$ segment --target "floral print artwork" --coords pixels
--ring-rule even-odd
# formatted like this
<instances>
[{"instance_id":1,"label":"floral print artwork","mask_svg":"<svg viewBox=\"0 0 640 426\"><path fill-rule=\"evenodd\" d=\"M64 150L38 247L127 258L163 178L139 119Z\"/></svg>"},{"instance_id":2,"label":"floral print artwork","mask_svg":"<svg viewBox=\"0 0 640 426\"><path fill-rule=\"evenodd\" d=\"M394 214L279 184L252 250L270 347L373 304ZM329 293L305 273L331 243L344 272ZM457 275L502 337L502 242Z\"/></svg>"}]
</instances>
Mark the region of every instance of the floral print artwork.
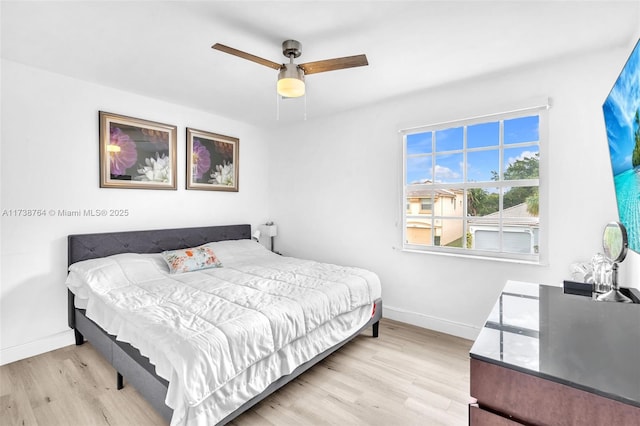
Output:
<instances>
[{"instance_id":1,"label":"floral print artwork","mask_svg":"<svg viewBox=\"0 0 640 426\"><path fill-rule=\"evenodd\" d=\"M110 175L114 178L118 178L146 182L157 182L166 183L170 181L171 175L171 164L169 156L169 133L157 130L153 130L120 124L116 125L110 124L110 140L108 149L110 158Z\"/></svg>"},{"instance_id":2,"label":"floral print artwork","mask_svg":"<svg viewBox=\"0 0 640 426\"><path fill-rule=\"evenodd\" d=\"M176 148L177 130L176 126L122 115L99 111L100 177L100 188L176 189Z\"/></svg>"},{"instance_id":3,"label":"floral print artwork","mask_svg":"<svg viewBox=\"0 0 640 426\"><path fill-rule=\"evenodd\" d=\"M189 165L187 189L201 189L231 191L238 191L238 148L239 140L235 138L187 128Z\"/></svg>"},{"instance_id":4,"label":"floral print artwork","mask_svg":"<svg viewBox=\"0 0 640 426\"><path fill-rule=\"evenodd\" d=\"M193 139L193 156L192 161L193 183L211 183L219 185L234 186L233 159L233 144L225 142L195 137Z\"/></svg>"}]
</instances>

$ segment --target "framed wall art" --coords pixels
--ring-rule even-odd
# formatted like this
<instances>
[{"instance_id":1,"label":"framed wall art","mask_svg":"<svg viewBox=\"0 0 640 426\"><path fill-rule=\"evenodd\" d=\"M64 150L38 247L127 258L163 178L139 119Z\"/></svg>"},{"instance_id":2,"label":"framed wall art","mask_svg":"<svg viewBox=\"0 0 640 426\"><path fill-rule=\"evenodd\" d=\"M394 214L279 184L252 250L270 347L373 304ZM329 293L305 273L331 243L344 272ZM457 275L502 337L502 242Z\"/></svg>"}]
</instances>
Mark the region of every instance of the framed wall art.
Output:
<instances>
[{"instance_id":1,"label":"framed wall art","mask_svg":"<svg viewBox=\"0 0 640 426\"><path fill-rule=\"evenodd\" d=\"M100 187L107 188L166 189L176 190L176 144L177 130L176 126L120 115L99 111Z\"/></svg>"},{"instance_id":2,"label":"framed wall art","mask_svg":"<svg viewBox=\"0 0 640 426\"><path fill-rule=\"evenodd\" d=\"M187 128L187 169L186 189L228 191L236 192L239 190L238 184L239 168L239 139L213 133Z\"/></svg>"}]
</instances>

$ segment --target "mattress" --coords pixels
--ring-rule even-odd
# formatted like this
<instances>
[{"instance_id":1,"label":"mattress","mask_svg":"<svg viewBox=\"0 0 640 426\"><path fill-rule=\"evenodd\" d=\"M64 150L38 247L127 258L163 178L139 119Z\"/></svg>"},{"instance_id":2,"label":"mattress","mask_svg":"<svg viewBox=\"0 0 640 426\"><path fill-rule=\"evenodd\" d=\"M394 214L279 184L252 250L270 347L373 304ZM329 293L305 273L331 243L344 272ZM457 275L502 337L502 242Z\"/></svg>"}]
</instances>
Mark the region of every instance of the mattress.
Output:
<instances>
[{"instance_id":1,"label":"mattress","mask_svg":"<svg viewBox=\"0 0 640 426\"><path fill-rule=\"evenodd\" d=\"M373 302L382 296L380 282L375 274L364 269L334 265L276 255L250 239L207 243L223 266L172 275L162 255L129 253L78 262L70 266L67 286L76 296L78 307L86 308L86 315L119 340L132 344L155 365L157 374L169 381L166 404L174 410L171 425L210 425L218 422L280 377L289 374L298 366L349 337L371 318Z\"/></svg>"}]
</instances>

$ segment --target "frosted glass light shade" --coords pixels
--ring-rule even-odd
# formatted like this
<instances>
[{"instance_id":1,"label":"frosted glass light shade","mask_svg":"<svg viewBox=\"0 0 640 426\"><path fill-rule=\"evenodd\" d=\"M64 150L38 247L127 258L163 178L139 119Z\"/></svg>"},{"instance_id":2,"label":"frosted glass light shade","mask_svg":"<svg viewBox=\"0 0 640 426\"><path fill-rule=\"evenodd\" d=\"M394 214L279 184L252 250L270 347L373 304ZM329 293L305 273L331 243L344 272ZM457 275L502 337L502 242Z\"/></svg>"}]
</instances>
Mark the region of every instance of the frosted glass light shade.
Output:
<instances>
[{"instance_id":1,"label":"frosted glass light shade","mask_svg":"<svg viewBox=\"0 0 640 426\"><path fill-rule=\"evenodd\" d=\"M286 78L278 81L277 90L279 95L286 97L299 97L305 95L305 86L304 82L294 78Z\"/></svg>"},{"instance_id":2,"label":"frosted glass light shade","mask_svg":"<svg viewBox=\"0 0 640 426\"><path fill-rule=\"evenodd\" d=\"M280 71L277 86L277 90L278 94L284 97L299 97L304 95L305 93L304 72L294 64L286 64Z\"/></svg>"}]
</instances>

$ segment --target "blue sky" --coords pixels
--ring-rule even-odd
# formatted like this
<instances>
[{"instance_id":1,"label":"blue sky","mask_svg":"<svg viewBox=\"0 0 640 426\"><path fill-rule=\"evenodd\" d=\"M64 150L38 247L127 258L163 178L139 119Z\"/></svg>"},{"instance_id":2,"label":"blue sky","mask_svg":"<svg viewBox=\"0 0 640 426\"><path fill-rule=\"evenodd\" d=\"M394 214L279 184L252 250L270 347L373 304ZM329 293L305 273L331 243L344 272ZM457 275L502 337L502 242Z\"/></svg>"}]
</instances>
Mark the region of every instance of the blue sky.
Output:
<instances>
[{"instance_id":1,"label":"blue sky","mask_svg":"<svg viewBox=\"0 0 640 426\"><path fill-rule=\"evenodd\" d=\"M437 182L456 183L463 181L463 156L461 152L450 152L463 149L463 127L407 135L407 183L428 180ZM467 126L467 147L469 151L467 157L467 172L469 181L484 182L492 180L491 171L499 171L499 122L497 121ZM532 156L539 151L538 144L522 147L509 147L510 143L537 142L539 138L539 116L527 116L504 121L504 161L503 170L516 160Z\"/></svg>"},{"instance_id":2,"label":"blue sky","mask_svg":"<svg viewBox=\"0 0 640 426\"><path fill-rule=\"evenodd\" d=\"M631 157L635 142L633 136L636 129L634 122L635 113L640 107L640 43L638 43L630 56L603 105L603 110L612 167L614 176L632 168Z\"/></svg>"}]
</instances>

